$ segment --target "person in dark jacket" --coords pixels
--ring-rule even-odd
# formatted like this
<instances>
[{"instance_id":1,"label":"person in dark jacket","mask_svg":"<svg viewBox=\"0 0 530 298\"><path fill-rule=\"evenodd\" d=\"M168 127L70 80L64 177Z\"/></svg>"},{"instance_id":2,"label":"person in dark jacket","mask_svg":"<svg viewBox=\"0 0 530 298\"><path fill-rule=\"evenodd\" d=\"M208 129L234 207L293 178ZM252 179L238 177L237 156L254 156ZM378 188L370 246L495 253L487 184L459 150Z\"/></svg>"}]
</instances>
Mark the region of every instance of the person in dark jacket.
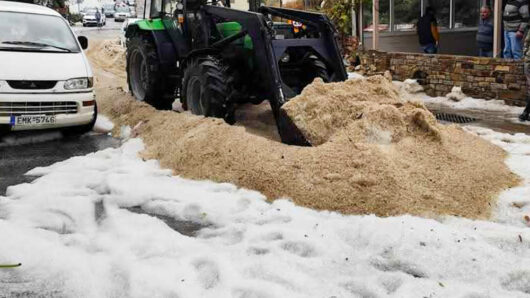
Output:
<instances>
[{"instance_id":1,"label":"person in dark jacket","mask_svg":"<svg viewBox=\"0 0 530 298\"><path fill-rule=\"evenodd\" d=\"M503 53L504 58L520 60L522 58L523 46L523 39L529 19L529 9L528 0L508 0L504 8L503 17L505 45Z\"/></svg>"},{"instance_id":2,"label":"person in dark jacket","mask_svg":"<svg viewBox=\"0 0 530 298\"><path fill-rule=\"evenodd\" d=\"M477 44L479 51L479 56L484 57L493 57L493 39L494 29L493 24L490 17L491 15L491 9L487 6L483 6L480 11L481 20L480 20L476 38Z\"/></svg>"},{"instance_id":3,"label":"person in dark jacket","mask_svg":"<svg viewBox=\"0 0 530 298\"><path fill-rule=\"evenodd\" d=\"M438 52L439 35L437 25L437 21L435 17L435 10L431 7L427 7L424 15L418 20L417 25L417 32L419 39L420 46L421 46L424 53L434 54Z\"/></svg>"}]
</instances>

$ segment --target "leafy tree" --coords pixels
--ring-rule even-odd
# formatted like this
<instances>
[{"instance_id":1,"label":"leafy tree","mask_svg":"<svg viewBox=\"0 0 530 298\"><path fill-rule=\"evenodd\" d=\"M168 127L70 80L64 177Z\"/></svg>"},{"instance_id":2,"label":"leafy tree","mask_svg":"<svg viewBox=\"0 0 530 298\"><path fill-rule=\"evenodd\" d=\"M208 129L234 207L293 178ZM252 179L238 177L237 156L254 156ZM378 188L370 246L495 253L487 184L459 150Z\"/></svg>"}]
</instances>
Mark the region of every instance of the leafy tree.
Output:
<instances>
[{"instance_id":1,"label":"leafy tree","mask_svg":"<svg viewBox=\"0 0 530 298\"><path fill-rule=\"evenodd\" d=\"M339 32L343 35L350 35L352 31L352 20L351 11L353 7L358 12L360 2L371 3L371 0L324 0L322 7L323 6L324 11L334 24Z\"/></svg>"}]
</instances>

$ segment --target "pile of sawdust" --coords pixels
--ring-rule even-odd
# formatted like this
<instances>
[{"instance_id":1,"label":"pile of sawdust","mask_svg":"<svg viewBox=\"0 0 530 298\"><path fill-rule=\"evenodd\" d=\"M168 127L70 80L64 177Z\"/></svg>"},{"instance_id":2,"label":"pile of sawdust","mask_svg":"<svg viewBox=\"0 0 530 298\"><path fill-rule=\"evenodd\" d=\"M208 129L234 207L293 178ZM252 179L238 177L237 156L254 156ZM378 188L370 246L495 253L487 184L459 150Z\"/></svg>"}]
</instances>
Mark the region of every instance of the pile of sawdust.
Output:
<instances>
[{"instance_id":1,"label":"pile of sawdust","mask_svg":"<svg viewBox=\"0 0 530 298\"><path fill-rule=\"evenodd\" d=\"M440 139L439 127L434 117L421 103L408 101L400 98L400 94L390 81L381 76L374 76L366 79L349 80L345 82L325 84L322 80L318 79L312 84L306 87L300 95L287 103L282 107L312 145L319 145L325 143L337 134L347 135L357 143L379 143L386 144L399 142L404 136L419 135L425 137L429 136Z\"/></svg>"},{"instance_id":2,"label":"pile of sawdust","mask_svg":"<svg viewBox=\"0 0 530 298\"><path fill-rule=\"evenodd\" d=\"M97 41L92 44L91 45L88 50L88 54L93 58L96 58L99 66L102 67L115 69L121 71L125 70L126 63L125 50L120 44L119 38L114 40L109 40ZM97 55L91 55L93 53L97 53Z\"/></svg>"},{"instance_id":3,"label":"pile of sawdust","mask_svg":"<svg viewBox=\"0 0 530 298\"><path fill-rule=\"evenodd\" d=\"M126 87L126 56L125 49L119 44L119 39L113 40L96 40L89 43L89 47L86 53L96 74L96 86L119 86L123 88Z\"/></svg>"},{"instance_id":4,"label":"pile of sawdust","mask_svg":"<svg viewBox=\"0 0 530 298\"><path fill-rule=\"evenodd\" d=\"M515 185L519 180L504 165L505 153L499 148L464 131L457 126L442 126L437 124L432 115L419 104L411 104L395 96L395 90L382 79L374 78L361 83L314 84L295 103L309 94L348 94L337 90L355 87L361 100L351 106L341 106L352 113L351 119L337 122L337 127L327 126L328 120L322 120L324 130L306 120L307 126L312 128L321 145L314 147L300 147L290 146L247 132L244 127L228 126L222 120L166 111L157 111L143 103L135 101L116 88L98 90L101 112L111 117L119 125L137 126L136 131L147 145L142 157L158 159L162 166L173 169L175 174L194 179L208 179L220 182L229 182L264 193L270 199L289 197L297 204L313 208L339 211L345 213L374 213L381 216L387 216L407 213L426 216L449 214L474 218L484 218L490 215L490 203L501 190ZM329 104L325 97L319 97L323 105ZM317 108L326 113L327 109ZM314 93L311 88L319 91Z\"/></svg>"}]
</instances>

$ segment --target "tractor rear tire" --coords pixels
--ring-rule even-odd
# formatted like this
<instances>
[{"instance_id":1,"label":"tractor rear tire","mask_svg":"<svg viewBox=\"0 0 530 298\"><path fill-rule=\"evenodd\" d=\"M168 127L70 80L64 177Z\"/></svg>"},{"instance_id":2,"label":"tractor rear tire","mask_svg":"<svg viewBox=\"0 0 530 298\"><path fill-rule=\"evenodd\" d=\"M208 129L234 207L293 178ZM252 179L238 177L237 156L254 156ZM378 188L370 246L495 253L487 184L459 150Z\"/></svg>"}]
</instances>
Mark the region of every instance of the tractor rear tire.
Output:
<instances>
[{"instance_id":1,"label":"tractor rear tire","mask_svg":"<svg viewBox=\"0 0 530 298\"><path fill-rule=\"evenodd\" d=\"M166 91L164 78L160 69L159 58L155 46L149 38L141 35L133 36L128 42L127 53L127 75L129 87L133 95L137 100L146 102L157 109L166 110L171 109L173 100L169 96L164 96Z\"/></svg>"},{"instance_id":2,"label":"tractor rear tire","mask_svg":"<svg viewBox=\"0 0 530 298\"><path fill-rule=\"evenodd\" d=\"M232 89L231 79L228 66L223 64L223 62L214 56L208 56L192 60L187 66L184 72L182 87L182 101L184 109L190 110L194 115L203 115L209 117L223 118L227 123L231 124L235 123L233 109L233 105L230 101L230 96Z\"/></svg>"}]
</instances>

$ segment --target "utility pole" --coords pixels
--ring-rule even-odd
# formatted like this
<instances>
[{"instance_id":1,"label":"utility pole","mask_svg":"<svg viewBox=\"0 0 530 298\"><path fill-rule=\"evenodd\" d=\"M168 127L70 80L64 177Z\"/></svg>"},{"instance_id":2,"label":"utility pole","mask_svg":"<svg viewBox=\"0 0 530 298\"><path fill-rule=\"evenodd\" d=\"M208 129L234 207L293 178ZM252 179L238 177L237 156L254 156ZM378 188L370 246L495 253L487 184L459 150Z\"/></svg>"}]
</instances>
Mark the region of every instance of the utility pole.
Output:
<instances>
[{"instance_id":1,"label":"utility pole","mask_svg":"<svg viewBox=\"0 0 530 298\"><path fill-rule=\"evenodd\" d=\"M494 0L494 36L493 57L497 57L500 55L501 51L501 28L502 6L502 0Z\"/></svg>"},{"instance_id":2,"label":"utility pole","mask_svg":"<svg viewBox=\"0 0 530 298\"><path fill-rule=\"evenodd\" d=\"M373 0L372 13L373 24L372 41L372 46L373 50L377 50L378 49L379 35L379 0Z\"/></svg>"},{"instance_id":3,"label":"utility pole","mask_svg":"<svg viewBox=\"0 0 530 298\"><path fill-rule=\"evenodd\" d=\"M357 37L357 22L355 5L355 1L353 0L351 0L352 4L351 13L352 26L352 30L351 34L353 37Z\"/></svg>"}]
</instances>

